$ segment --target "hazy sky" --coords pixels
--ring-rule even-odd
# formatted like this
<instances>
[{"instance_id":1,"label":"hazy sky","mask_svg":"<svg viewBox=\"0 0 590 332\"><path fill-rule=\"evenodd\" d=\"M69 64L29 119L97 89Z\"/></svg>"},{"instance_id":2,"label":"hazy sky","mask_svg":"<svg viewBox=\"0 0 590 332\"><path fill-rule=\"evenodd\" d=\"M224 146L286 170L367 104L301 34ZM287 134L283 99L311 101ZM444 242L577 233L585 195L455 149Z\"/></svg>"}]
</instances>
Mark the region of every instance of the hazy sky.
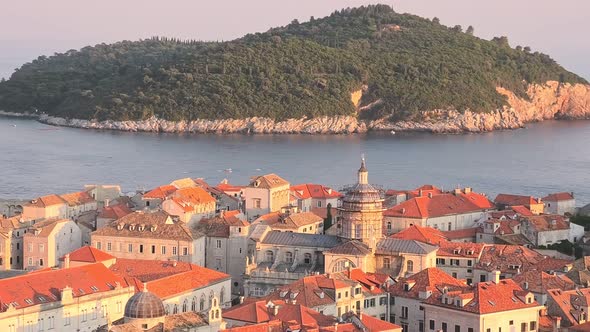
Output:
<instances>
[{"instance_id":1,"label":"hazy sky","mask_svg":"<svg viewBox=\"0 0 590 332\"><path fill-rule=\"evenodd\" d=\"M590 1L582 0L394 0L369 1L355 0L179 0L106 0L96 1L62 0L45 1L33 0L1 0L0 19L0 77L8 77L14 69L42 54L48 55L99 43L146 38L154 35L207 40L229 40L250 32L262 32L273 26L285 25L295 18L305 22L311 16L322 17L337 9L372 3L383 3L392 5L397 12L407 12L430 18L438 16L443 24L450 25L474 26L476 35L488 39L494 36L507 35L512 46L523 45L550 55L568 69L590 79Z\"/></svg>"}]
</instances>

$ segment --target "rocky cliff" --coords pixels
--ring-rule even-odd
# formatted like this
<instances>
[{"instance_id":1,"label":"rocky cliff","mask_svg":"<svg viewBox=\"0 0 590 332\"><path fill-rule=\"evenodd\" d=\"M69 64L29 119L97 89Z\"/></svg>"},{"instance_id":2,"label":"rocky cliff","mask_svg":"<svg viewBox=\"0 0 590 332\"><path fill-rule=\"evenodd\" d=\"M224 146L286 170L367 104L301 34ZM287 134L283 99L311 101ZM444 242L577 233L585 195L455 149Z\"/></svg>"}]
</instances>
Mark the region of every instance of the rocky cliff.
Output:
<instances>
[{"instance_id":1,"label":"rocky cliff","mask_svg":"<svg viewBox=\"0 0 590 332\"><path fill-rule=\"evenodd\" d=\"M507 97L510 107L486 113L477 113L469 111L461 112L454 110L438 110L422 112L420 121L403 121L391 123L384 119L369 122L361 121L352 116L321 117L310 119L291 119L278 122L268 118L255 117L243 119L197 120L189 122L172 122L155 118L139 121L93 121L41 116L39 121L53 125L85 128L130 131L182 133L239 133L262 134L339 134L362 133L370 130L421 131L441 133L482 132L503 129L513 129L523 127L525 123L553 119L590 119L590 85L576 84L560 84L554 80L542 85L530 85L527 92L529 98L521 98L508 90L498 87L497 91Z\"/></svg>"}]
</instances>

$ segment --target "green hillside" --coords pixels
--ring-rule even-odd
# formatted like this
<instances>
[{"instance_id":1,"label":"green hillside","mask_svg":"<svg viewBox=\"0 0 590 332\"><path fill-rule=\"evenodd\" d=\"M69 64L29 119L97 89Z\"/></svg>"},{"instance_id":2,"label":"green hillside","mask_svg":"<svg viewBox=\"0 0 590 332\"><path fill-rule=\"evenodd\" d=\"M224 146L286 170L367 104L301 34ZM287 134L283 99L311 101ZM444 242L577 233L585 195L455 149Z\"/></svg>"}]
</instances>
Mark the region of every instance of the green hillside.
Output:
<instances>
[{"instance_id":1,"label":"green hillside","mask_svg":"<svg viewBox=\"0 0 590 332\"><path fill-rule=\"evenodd\" d=\"M505 36L488 42L473 36L472 29L463 33L460 26L451 28L439 24L437 20L430 20L407 14L398 14L385 4L338 11L327 17L303 23L295 21L284 27L226 42L217 43L156 38L133 42L125 41L109 45L102 44L48 57L42 56L18 69L9 80L0 83L0 110L19 112L38 110L52 115L71 118L129 120L143 119L154 115L170 120L187 120L199 118L238 118L261 116L278 119L349 114L355 114L357 109L351 100L351 93L365 87L361 106L382 99L378 106L362 113L363 118L390 116L396 119L406 119L422 110L455 108L460 110L489 111L504 105L507 101L495 91L495 86L503 86L522 96L528 83L556 80L564 82L585 82L582 78L565 70L548 56L523 47L511 48Z\"/></svg>"}]
</instances>

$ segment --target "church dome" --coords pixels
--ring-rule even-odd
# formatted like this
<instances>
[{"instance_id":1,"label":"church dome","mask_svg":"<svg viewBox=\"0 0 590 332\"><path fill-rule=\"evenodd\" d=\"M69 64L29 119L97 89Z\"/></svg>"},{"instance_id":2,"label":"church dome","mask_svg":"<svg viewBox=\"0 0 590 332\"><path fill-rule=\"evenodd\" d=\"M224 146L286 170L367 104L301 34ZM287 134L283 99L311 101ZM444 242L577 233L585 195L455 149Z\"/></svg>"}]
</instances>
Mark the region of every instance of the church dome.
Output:
<instances>
[{"instance_id":1,"label":"church dome","mask_svg":"<svg viewBox=\"0 0 590 332\"><path fill-rule=\"evenodd\" d=\"M380 192L370 184L357 184L351 188L346 194L343 198L343 202L360 203L371 203L378 202L383 200L381 197Z\"/></svg>"},{"instance_id":2,"label":"church dome","mask_svg":"<svg viewBox=\"0 0 590 332\"><path fill-rule=\"evenodd\" d=\"M166 313L163 302L159 297L152 293L147 291L144 285L144 290L133 295L127 302L125 308L125 317L130 318L151 318L164 317Z\"/></svg>"}]
</instances>

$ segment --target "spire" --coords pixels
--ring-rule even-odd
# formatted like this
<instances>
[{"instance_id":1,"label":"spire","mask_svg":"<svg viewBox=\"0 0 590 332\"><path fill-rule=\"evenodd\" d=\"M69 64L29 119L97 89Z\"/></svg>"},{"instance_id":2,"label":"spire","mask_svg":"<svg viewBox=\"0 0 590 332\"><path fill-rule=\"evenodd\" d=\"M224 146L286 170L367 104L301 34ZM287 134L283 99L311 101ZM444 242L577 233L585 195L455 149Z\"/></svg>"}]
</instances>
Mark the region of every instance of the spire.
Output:
<instances>
[{"instance_id":1,"label":"spire","mask_svg":"<svg viewBox=\"0 0 590 332\"><path fill-rule=\"evenodd\" d=\"M361 166L359 170L358 171L358 183L361 184L368 184L368 172L366 166L364 155L364 153L361 158Z\"/></svg>"}]
</instances>

